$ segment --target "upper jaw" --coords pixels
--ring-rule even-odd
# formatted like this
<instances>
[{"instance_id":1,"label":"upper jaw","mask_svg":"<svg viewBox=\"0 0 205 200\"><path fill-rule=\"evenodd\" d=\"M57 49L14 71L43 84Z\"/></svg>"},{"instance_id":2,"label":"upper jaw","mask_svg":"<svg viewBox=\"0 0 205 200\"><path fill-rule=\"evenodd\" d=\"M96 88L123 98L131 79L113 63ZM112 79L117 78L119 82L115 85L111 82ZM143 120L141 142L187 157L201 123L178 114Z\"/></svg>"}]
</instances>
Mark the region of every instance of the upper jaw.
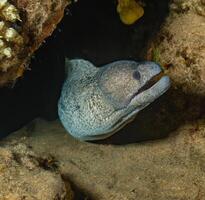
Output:
<instances>
[{"instance_id":1,"label":"upper jaw","mask_svg":"<svg viewBox=\"0 0 205 200\"><path fill-rule=\"evenodd\" d=\"M143 85L144 90L141 91L136 93L133 97L129 105L130 106L138 106L143 107L150 104L152 102L168 90L171 84L170 79L169 77L165 75L163 77L162 74L159 74L158 77L154 77L152 78L156 78L156 82L153 84L147 90Z\"/></svg>"},{"instance_id":2,"label":"upper jaw","mask_svg":"<svg viewBox=\"0 0 205 200\"><path fill-rule=\"evenodd\" d=\"M160 72L159 73L155 75L144 84L133 96L133 97L136 96L141 93L150 88L158 82L163 76L163 72L162 71Z\"/></svg>"}]
</instances>

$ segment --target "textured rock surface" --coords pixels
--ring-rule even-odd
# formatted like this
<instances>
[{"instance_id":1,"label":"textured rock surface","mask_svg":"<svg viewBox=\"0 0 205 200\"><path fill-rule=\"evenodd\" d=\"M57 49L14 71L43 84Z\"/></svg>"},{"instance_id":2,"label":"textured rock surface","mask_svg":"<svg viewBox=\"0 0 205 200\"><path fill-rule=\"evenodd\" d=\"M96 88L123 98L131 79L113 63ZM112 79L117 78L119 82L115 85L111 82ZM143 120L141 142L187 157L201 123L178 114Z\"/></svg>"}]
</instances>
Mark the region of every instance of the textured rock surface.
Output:
<instances>
[{"instance_id":1,"label":"textured rock surface","mask_svg":"<svg viewBox=\"0 0 205 200\"><path fill-rule=\"evenodd\" d=\"M65 184L62 179L59 173L55 172L54 165L51 161L49 164L49 158L43 158L39 157L28 147L22 143L17 143L12 143L1 146L0 149L0 200L21 200L25 199L34 200L44 200L65 199L67 195L67 199L72 199L72 191L66 190ZM69 186L67 183L67 189Z\"/></svg>"},{"instance_id":2,"label":"textured rock surface","mask_svg":"<svg viewBox=\"0 0 205 200\"><path fill-rule=\"evenodd\" d=\"M54 1L48 0L37 0L33 1L21 0L15 0L17 1L12 1L12 5L14 5L20 13L21 21L13 25L19 24L18 25L21 33L19 34L23 37L24 41L23 46L16 45L16 47L12 49L13 53L12 57L6 59L0 60L0 86L1 86L11 81L13 81L20 76L22 76L23 72L29 64L29 60L34 51L39 48L39 47L46 37L47 38L52 33L58 23L62 18L64 14L64 9L69 2L66 0L58 0Z\"/></svg>"},{"instance_id":3,"label":"textured rock surface","mask_svg":"<svg viewBox=\"0 0 205 200\"><path fill-rule=\"evenodd\" d=\"M79 142L70 137L65 131L59 122L50 123L38 120L33 123L32 130L27 128L24 129L11 136L15 138L24 138L20 141L32 145L39 155L48 153L54 156L59 162L60 170L65 179L71 180L75 185L94 199L105 199L114 200L118 199L127 200L134 200L138 199L147 200L162 200L166 199L170 200L174 199L178 200L185 199L193 200L198 199L203 200L205 193L205 173L204 169L205 149L205 121L201 120L190 124L185 124L176 131L172 133L170 137L165 139L151 142L131 144L119 146L111 145L103 145Z\"/></svg>"},{"instance_id":4,"label":"textured rock surface","mask_svg":"<svg viewBox=\"0 0 205 200\"><path fill-rule=\"evenodd\" d=\"M205 72L204 68L205 64L205 2L202 0L191 0L187 1L183 0L174 0L171 5L171 13L159 36L158 41L155 45L159 52L159 57L161 63L168 67L168 73L173 80L174 86L182 89L186 93L191 93L205 96Z\"/></svg>"}]
</instances>

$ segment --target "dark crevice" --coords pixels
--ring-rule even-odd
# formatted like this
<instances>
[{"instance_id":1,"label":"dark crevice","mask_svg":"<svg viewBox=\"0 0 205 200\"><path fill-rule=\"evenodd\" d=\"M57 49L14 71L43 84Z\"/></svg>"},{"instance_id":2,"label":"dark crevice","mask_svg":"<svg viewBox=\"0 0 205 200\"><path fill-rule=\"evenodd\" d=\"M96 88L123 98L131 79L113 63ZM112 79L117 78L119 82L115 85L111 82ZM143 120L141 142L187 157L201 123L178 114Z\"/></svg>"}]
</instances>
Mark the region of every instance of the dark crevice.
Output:
<instances>
[{"instance_id":1,"label":"dark crevice","mask_svg":"<svg viewBox=\"0 0 205 200\"><path fill-rule=\"evenodd\" d=\"M169 0L145 0L144 2L146 6L144 8L145 12L144 16L131 26L124 25L120 20L119 16L116 10L117 0L111 0L97 1L95 0L84 0L72 5L68 10L68 14L64 19L60 27L62 30L62 37L65 46L66 44L65 53L69 58L78 57L87 59L93 62L97 65L100 65L121 59L143 59L143 52L146 52L147 44L158 32L168 13L168 8ZM67 29L63 28L68 25Z\"/></svg>"},{"instance_id":2,"label":"dark crevice","mask_svg":"<svg viewBox=\"0 0 205 200\"><path fill-rule=\"evenodd\" d=\"M100 65L121 59L143 59L144 53L150 40L157 34L168 13L168 0L145 0L145 15L132 26L126 26L120 21L119 16L116 11L116 0L105 0L101 1L93 0L80 0L68 8L67 13L62 22L51 37L47 39L40 49L36 52L35 56L32 60L30 66L31 70L26 72L23 78L18 81L13 88L8 88L0 89L0 136L4 137L13 131L17 130L37 117L41 117L52 120L57 118L57 102L60 95L61 87L65 77L64 66L64 57L75 58L82 58L87 59L99 66Z\"/></svg>"}]
</instances>

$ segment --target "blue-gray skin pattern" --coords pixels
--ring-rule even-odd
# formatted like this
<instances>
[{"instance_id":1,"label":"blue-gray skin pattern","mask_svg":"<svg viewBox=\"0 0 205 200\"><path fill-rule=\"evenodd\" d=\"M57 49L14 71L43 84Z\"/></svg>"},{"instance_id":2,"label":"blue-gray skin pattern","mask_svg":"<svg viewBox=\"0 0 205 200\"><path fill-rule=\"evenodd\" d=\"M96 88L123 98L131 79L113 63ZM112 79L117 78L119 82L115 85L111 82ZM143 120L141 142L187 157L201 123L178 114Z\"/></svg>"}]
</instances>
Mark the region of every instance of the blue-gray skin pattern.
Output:
<instances>
[{"instance_id":1,"label":"blue-gray skin pattern","mask_svg":"<svg viewBox=\"0 0 205 200\"><path fill-rule=\"evenodd\" d=\"M115 133L127 123L131 121L137 113L163 94L170 86L170 80L168 76L163 76L154 81L155 77L163 71L160 66L153 62L138 62L126 60L118 61L108 64L102 67L98 68L88 61L81 59L76 59L70 60L66 59L67 77L63 86L61 96L58 105L58 110L60 119L66 130L74 137L80 140L95 140L104 139Z\"/></svg>"}]
</instances>

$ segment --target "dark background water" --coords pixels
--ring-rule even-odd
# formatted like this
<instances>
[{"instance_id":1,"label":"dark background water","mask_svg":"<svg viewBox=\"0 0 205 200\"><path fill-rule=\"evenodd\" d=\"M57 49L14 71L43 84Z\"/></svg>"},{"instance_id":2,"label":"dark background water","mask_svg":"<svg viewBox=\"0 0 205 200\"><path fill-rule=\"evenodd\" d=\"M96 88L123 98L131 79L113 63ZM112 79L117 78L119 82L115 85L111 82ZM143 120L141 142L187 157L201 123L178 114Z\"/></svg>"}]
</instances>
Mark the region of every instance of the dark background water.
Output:
<instances>
[{"instance_id":1,"label":"dark background water","mask_svg":"<svg viewBox=\"0 0 205 200\"><path fill-rule=\"evenodd\" d=\"M62 84L65 76L64 67L64 57L75 58L83 58L89 60L98 66L120 59L129 59L142 60L149 41L155 36L168 13L168 0L145 0L146 5L145 10L145 15L136 24L129 26L122 24L116 11L116 1L108 0L99 1L95 0L80 0L71 6L66 11L66 15L54 33L42 46L36 53L30 64L31 70L26 72L23 78L19 79L13 88L9 87L0 89L0 136L2 137L22 127L36 117L42 117L49 120L53 120L57 118L57 103L60 93Z\"/></svg>"}]
</instances>

